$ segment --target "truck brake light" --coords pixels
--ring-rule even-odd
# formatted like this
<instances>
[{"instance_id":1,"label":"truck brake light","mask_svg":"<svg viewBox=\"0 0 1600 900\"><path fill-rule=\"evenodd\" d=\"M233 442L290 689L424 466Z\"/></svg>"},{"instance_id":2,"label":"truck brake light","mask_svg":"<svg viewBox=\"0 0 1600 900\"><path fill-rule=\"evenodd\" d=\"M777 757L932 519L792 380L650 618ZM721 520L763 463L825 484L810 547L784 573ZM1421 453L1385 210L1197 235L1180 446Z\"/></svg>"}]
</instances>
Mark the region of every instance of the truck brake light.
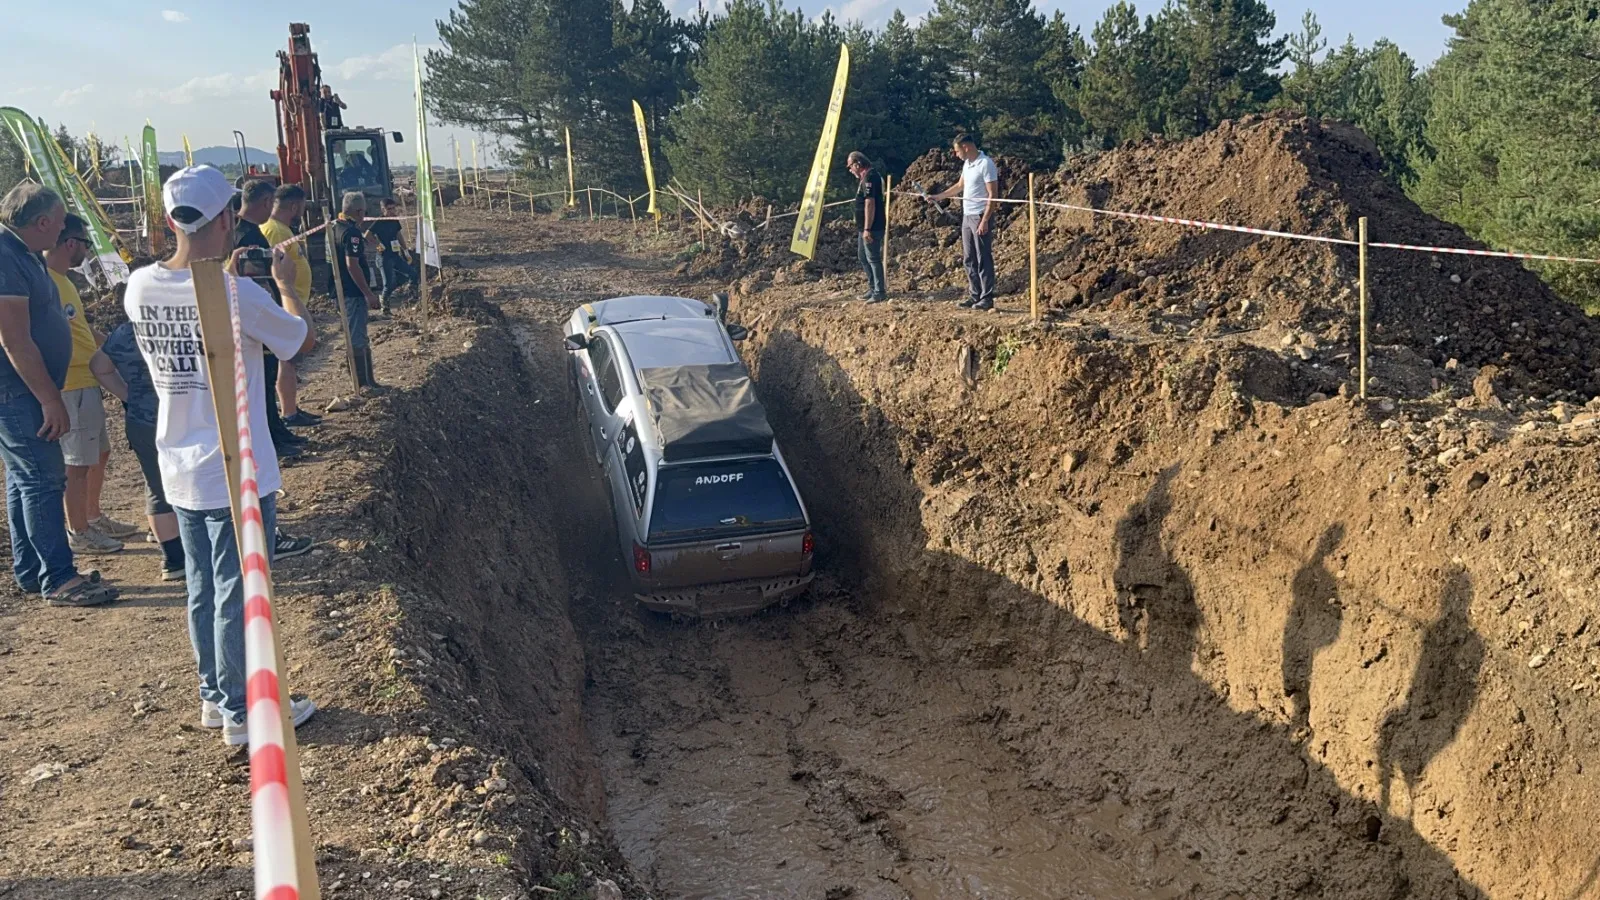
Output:
<instances>
[{"instance_id":1,"label":"truck brake light","mask_svg":"<svg viewBox=\"0 0 1600 900\"><path fill-rule=\"evenodd\" d=\"M650 574L652 566L651 554L647 549L635 543L633 546L633 565L635 570L638 574L645 575Z\"/></svg>"},{"instance_id":2,"label":"truck brake light","mask_svg":"<svg viewBox=\"0 0 1600 900\"><path fill-rule=\"evenodd\" d=\"M814 553L815 545L815 540L813 534L807 530L803 538L802 547L802 551L805 556L810 556Z\"/></svg>"}]
</instances>

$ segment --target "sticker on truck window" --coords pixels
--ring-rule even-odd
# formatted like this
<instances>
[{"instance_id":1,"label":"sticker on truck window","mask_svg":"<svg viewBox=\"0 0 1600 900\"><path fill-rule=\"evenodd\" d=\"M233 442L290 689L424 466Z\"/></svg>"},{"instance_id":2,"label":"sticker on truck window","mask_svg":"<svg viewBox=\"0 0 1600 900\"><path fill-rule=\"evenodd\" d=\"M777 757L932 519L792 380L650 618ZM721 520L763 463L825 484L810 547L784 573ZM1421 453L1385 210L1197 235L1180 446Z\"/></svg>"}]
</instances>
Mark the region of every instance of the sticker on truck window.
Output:
<instances>
[{"instance_id":1,"label":"sticker on truck window","mask_svg":"<svg viewBox=\"0 0 1600 900\"><path fill-rule=\"evenodd\" d=\"M733 472L723 474L696 476L694 484L698 486L733 483L744 480L744 472Z\"/></svg>"},{"instance_id":2,"label":"sticker on truck window","mask_svg":"<svg viewBox=\"0 0 1600 900\"><path fill-rule=\"evenodd\" d=\"M637 514L642 514L648 483L648 475L642 445L638 437L633 421L629 420L619 431L617 439L624 465L630 493Z\"/></svg>"}]
</instances>

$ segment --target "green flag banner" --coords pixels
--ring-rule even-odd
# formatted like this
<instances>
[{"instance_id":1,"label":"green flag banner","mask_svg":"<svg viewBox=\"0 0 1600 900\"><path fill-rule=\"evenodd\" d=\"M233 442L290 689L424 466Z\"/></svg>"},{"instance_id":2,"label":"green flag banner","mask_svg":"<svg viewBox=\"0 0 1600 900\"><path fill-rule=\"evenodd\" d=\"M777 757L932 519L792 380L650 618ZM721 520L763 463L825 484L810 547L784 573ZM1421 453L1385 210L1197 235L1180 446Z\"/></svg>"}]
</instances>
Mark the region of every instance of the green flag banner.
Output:
<instances>
[{"instance_id":1,"label":"green flag banner","mask_svg":"<svg viewBox=\"0 0 1600 900\"><path fill-rule=\"evenodd\" d=\"M441 263L435 224L434 191L432 180L432 168L428 142L428 132L422 68L417 48L414 42L415 83L414 88L417 110L417 133L416 148L417 162L416 191L420 218L417 230L417 255L424 265L440 267Z\"/></svg>"},{"instance_id":2,"label":"green flag banner","mask_svg":"<svg viewBox=\"0 0 1600 900\"><path fill-rule=\"evenodd\" d=\"M159 258L165 253L166 233L164 219L164 205L161 195L161 183L155 129L148 123L143 130L142 141L141 165L145 199L145 207L150 240L150 252Z\"/></svg>"},{"instance_id":3,"label":"green flag banner","mask_svg":"<svg viewBox=\"0 0 1600 900\"><path fill-rule=\"evenodd\" d=\"M79 178L59 144L29 115L15 108L0 108L0 121L22 149L32 171L44 185L61 196L68 209L87 223L95 253L85 262L84 275L93 283L106 286L126 281L129 274L128 266L117 249L108 225L109 219Z\"/></svg>"},{"instance_id":4,"label":"green flag banner","mask_svg":"<svg viewBox=\"0 0 1600 900\"><path fill-rule=\"evenodd\" d=\"M848 80L850 61L848 45L842 45L835 81L813 164L803 196L791 245L791 251L809 259L813 258L820 227L828 176Z\"/></svg>"}]
</instances>

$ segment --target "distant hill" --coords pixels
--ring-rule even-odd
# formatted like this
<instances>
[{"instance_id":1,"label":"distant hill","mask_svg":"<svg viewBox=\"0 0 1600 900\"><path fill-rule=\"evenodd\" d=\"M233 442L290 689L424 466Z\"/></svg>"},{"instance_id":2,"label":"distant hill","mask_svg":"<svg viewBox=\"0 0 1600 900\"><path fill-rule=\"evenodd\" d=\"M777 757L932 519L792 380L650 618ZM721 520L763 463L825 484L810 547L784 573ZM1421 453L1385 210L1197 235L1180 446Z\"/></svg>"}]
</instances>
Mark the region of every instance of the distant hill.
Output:
<instances>
[{"instance_id":1,"label":"distant hill","mask_svg":"<svg viewBox=\"0 0 1600 900\"><path fill-rule=\"evenodd\" d=\"M196 164L220 167L225 166L237 167L239 158L237 148L230 146L211 146L193 150L193 157ZM251 147L246 147L247 161L253 165L270 165L276 168L277 162L276 154ZM185 154L180 151L162 151L157 154L161 164L182 166L185 162Z\"/></svg>"}]
</instances>

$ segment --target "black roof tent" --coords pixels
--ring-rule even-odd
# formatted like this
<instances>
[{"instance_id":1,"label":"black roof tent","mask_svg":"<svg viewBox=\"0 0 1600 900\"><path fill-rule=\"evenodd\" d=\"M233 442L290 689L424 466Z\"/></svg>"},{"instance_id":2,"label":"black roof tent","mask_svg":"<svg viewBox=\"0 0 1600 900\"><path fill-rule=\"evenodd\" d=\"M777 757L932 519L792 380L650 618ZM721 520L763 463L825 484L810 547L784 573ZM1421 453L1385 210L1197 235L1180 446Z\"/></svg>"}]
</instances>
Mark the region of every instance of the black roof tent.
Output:
<instances>
[{"instance_id":1,"label":"black roof tent","mask_svg":"<svg viewBox=\"0 0 1600 900\"><path fill-rule=\"evenodd\" d=\"M744 365L737 363L651 368L639 370L641 387L662 443L662 459L668 463L709 457L771 454L774 436Z\"/></svg>"}]
</instances>

